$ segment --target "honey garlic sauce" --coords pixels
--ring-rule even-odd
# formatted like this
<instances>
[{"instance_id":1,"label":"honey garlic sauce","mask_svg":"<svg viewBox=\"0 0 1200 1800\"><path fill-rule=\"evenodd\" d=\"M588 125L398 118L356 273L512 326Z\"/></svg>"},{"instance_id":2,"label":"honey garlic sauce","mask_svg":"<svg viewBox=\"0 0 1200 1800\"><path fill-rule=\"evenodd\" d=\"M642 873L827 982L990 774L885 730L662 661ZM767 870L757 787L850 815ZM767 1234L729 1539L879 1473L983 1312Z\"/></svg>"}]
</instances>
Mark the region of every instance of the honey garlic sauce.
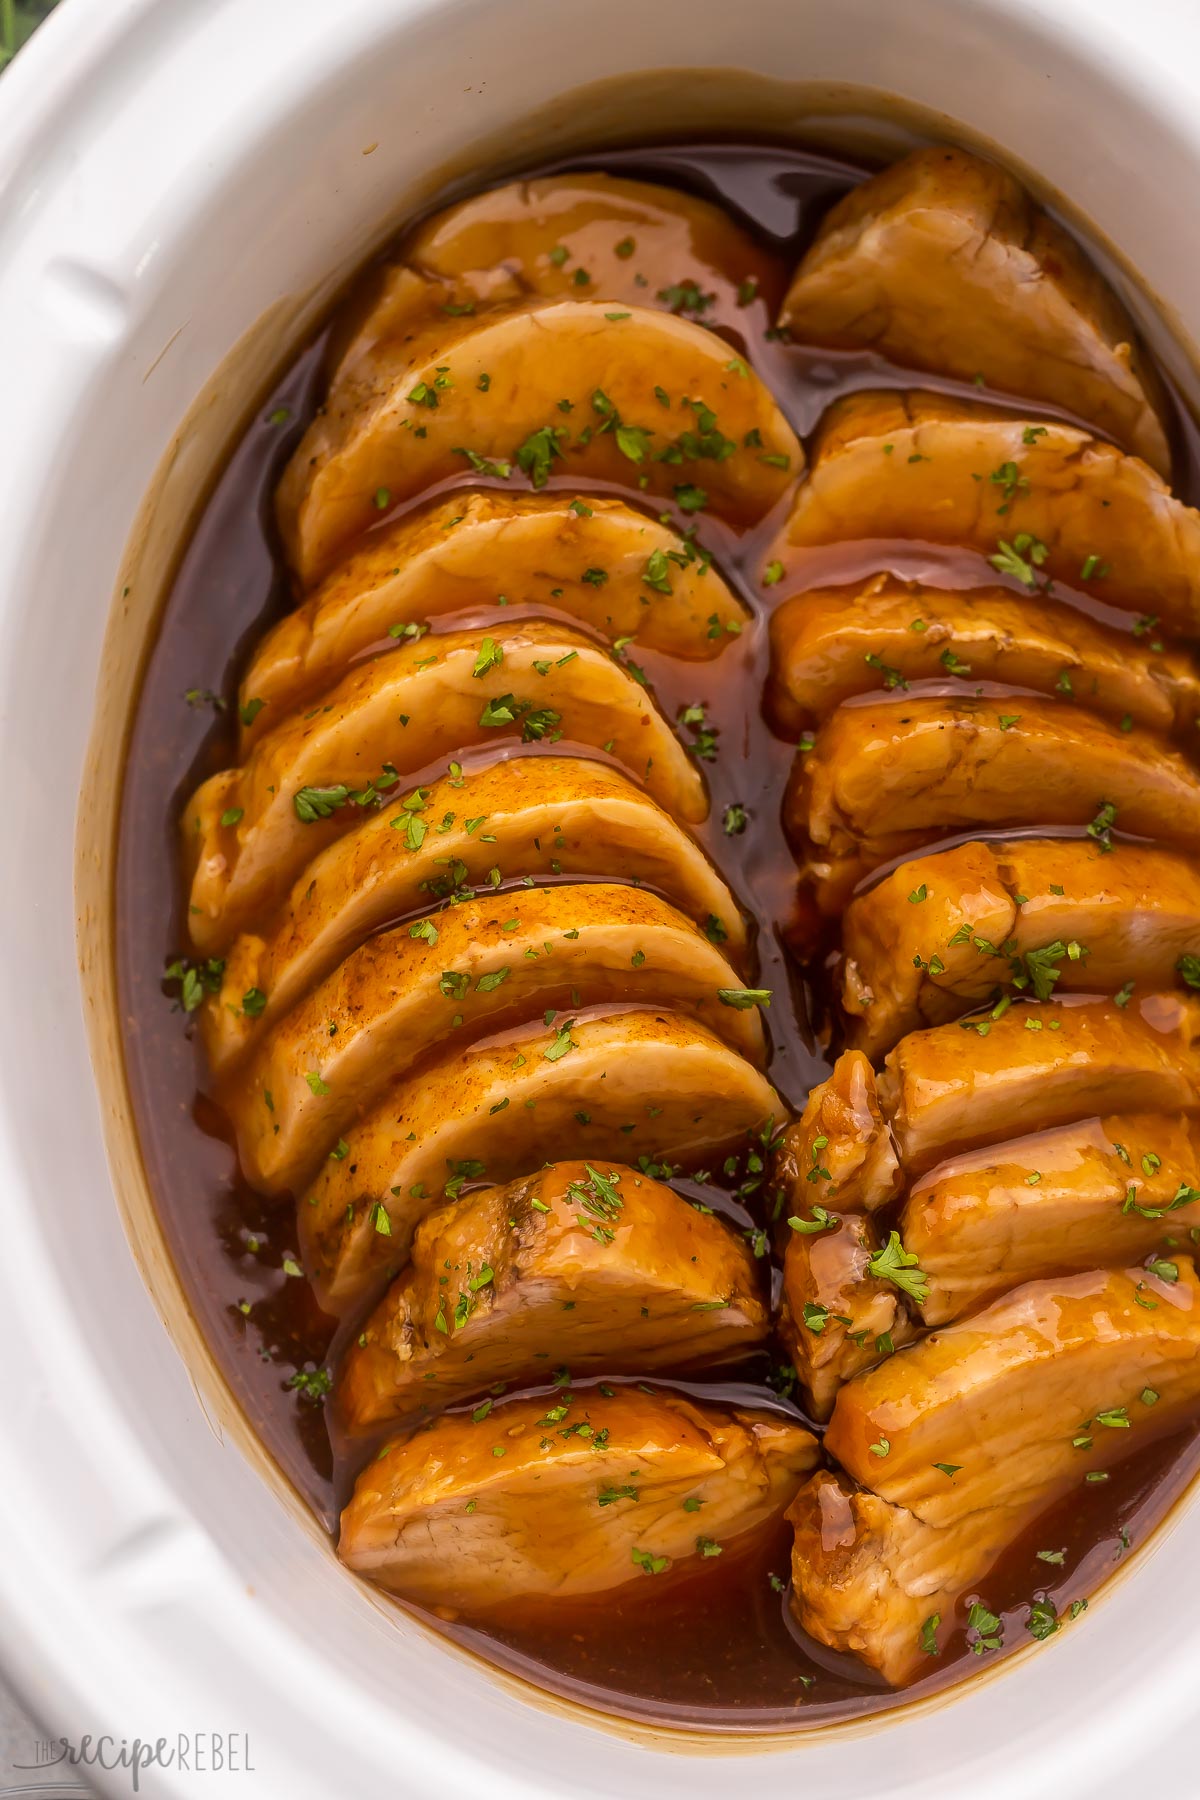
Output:
<instances>
[{"instance_id":1,"label":"honey garlic sauce","mask_svg":"<svg viewBox=\"0 0 1200 1800\"><path fill-rule=\"evenodd\" d=\"M175 849L180 806L199 780L236 760L236 685L253 644L292 603L274 535L272 497L282 469L315 409L327 347L325 338L305 349L255 415L214 489L181 563L148 664L130 743L117 866L118 962L126 1057L146 1167L190 1301L252 1425L295 1486L330 1529L370 1448L344 1442L324 1403L337 1322L321 1313L300 1271L290 1207L272 1208L245 1185L191 1029L162 974L188 941ZM803 1640L786 1613L790 1531L783 1525L702 1562L684 1578L637 1582L565 1616L510 1610L501 1621L428 1620L484 1657L599 1710L717 1730L785 1727L862 1715L903 1703L857 1663ZM753 983L772 990L770 1079L793 1108L829 1070L824 993L813 993L784 947L796 908L796 869L781 828L781 804L795 749L772 731L760 705L768 682L767 616L800 583L842 586L881 569L958 588L997 582L985 558L920 544L848 545L789 554L785 578L763 580L785 508L742 537L704 512L685 520L754 617L714 662L688 663L628 645L669 719L702 704L704 724L680 735L701 750L712 812L696 834L755 922ZM987 1604L1003 1617L1005 1648L1029 1641L1023 1622L1032 1595L1048 1592L1063 1617L1162 1516L1200 1461L1192 1435L1159 1442L1102 1487L1087 1487L1038 1527L1037 1545L1018 1544L987 1583ZM593 169L677 186L723 206L789 274L827 207L862 176L850 163L774 145L715 142L619 151L545 166L531 174ZM768 383L796 432L807 437L830 402L855 388L908 385L961 394L961 384L907 376L872 356L820 353L765 337L766 309L758 302L720 332ZM720 1170L682 1170L673 1183L684 1196L711 1204L753 1237L778 1288L762 1174L753 1151ZM767 1380L786 1361L780 1349L740 1371L743 1384L665 1382L706 1398L782 1404ZM1175 405L1175 491L1194 504L1200 497L1200 443L1193 422ZM959 1634L915 1693L948 1683L975 1664ZM549 486L618 494L645 510L658 509L637 491L552 477ZM1129 625L1086 596L1063 595L1098 618ZM436 197L438 208L466 192L461 183ZM1040 1548L1062 1549L1062 1562L1038 1561ZM442 488L495 484L470 476Z\"/></svg>"}]
</instances>

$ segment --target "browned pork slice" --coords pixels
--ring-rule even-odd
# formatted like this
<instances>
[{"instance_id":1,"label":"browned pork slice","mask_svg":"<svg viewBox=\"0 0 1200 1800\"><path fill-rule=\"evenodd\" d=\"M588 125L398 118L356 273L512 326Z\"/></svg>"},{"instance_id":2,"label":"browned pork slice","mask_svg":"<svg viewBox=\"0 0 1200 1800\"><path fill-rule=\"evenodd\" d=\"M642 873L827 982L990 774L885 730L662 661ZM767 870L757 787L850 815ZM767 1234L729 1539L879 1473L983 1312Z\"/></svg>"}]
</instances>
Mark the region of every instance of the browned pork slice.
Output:
<instances>
[{"instance_id":1,"label":"browned pork slice","mask_svg":"<svg viewBox=\"0 0 1200 1800\"><path fill-rule=\"evenodd\" d=\"M826 1449L854 1479L933 1526L945 1527L1003 1501L1017 1511L1039 1509L1189 1419L1200 1404L1200 1289L1190 1257L1179 1255L1140 1267L1096 1270L1024 1284L971 1316L940 1328L841 1387L825 1440Z\"/></svg>"},{"instance_id":2,"label":"browned pork slice","mask_svg":"<svg viewBox=\"0 0 1200 1800\"><path fill-rule=\"evenodd\" d=\"M849 1378L895 1350L912 1336L912 1326L899 1289L887 1275L873 1272L891 1265L881 1254L881 1241L872 1221L864 1215L832 1213L816 1203L804 1214L788 1217L789 1237L784 1256L780 1329L814 1419L827 1419L839 1388Z\"/></svg>"},{"instance_id":3,"label":"browned pork slice","mask_svg":"<svg viewBox=\"0 0 1200 1800\"><path fill-rule=\"evenodd\" d=\"M707 809L704 780L635 675L603 648L571 628L541 620L488 632L460 631L401 647L343 677L321 706L286 720L260 739L242 767L209 777L186 806L180 826L191 879L189 925L194 941L208 955L280 901L309 862L371 807L385 809L401 782L476 745L566 741L604 748L636 775L669 814L695 822Z\"/></svg>"},{"instance_id":4,"label":"browned pork slice","mask_svg":"<svg viewBox=\"0 0 1200 1800\"><path fill-rule=\"evenodd\" d=\"M768 1319L749 1249L716 1216L700 1213L671 1189L624 1164L563 1162L507 1186L482 1189L440 1206L423 1221L414 1238L411 1265L374 1312L342 1363L337 1391L343 1416L355 1430L426 1409L435 1411L468 1394L484 1395L494 1384L544 1380L556 1365L568 1363L575 1377L597 1372L614 1374L710 1368L748 1354L766 1338Z\"/></svg>"},{"instance_id":5,"label":"browned pork slice","mask_svg":"<svg viewBox=\"0 0 1200 1800\"><path fill-rule=\"evenodd\" d=\"M784 602L771 617L772 662L770 692L773 716L792 736L827 717L846 699L878 690L903 691L910 683L923 680L1001 683L1067 697L1115 722L1194 737L1200 710L1200 677L1190 653L1095 623L1077 610L1046 596L1036 603L999 586L954 591L877 574L859 586L801 591Z\"/></svg>"},{"instance_id":6,"label":"browned pork slice","mask_svg":"<svg viewBox=\"0 0 1200 1800\"><path fill-rule=\"evenodd\" d=\"M1066 990L1121 994L1169 988L1180 966L1200 972L1200 876L1191 860L1168 850L1122 843L1108 853L1090 839L1050 840L1028 838L994 843L973 842L905 863L851 903L844 917L841 998L851 1043L876 1059L907 1033L958 1017L1009 986L1039 997Z\"/></svg>"},{"instance_id":7,"label":"browned pork slice","mask_svg":"<svg viewBox=\"0 0 1200 1800\"><path fill-rule=\"evenodd\" d=\"M551 1158L589 1161L598 1168L605 1160L695 1163L740 1146L767 1121L785 1116L782 1102L761 1072L695 1020L669 1012L633 1008L617 1013L519 1029L464 1051L451 1048L410 1081L397 1081L347 1135L347 1154L329 1159L296 1210L304 1264L325 1307L345 1308L387 1273L404 1267L417 1224L444 1197L455 1198L466 1182L506 1182L533 1173Z\"/></svg>"},{"instance_id":8,"label":"browned pork slice","mask_svg":"<svg viewBox=\"0 0 1200 1800\"><path fill-rule=\"evenodd\" d=\"M897 1196L904 1182L948 1159L1012 1135L1015 1120L1023 1132L1042 1131L1117 1110L1191 1113L1200 1110L1200 1062L1193 1050L1200 1017L1196 1000L1162 992L1119 1003L1116 999L1075 997L1061 1002L1006 996L988 1013L904 1035L877 1078L862 1051L843 1052L828 1080L811 1091L803 1116L782 1134L774 1171L791 1214L811 1219L816 1205L841 1213L876 1210Z\"/></svg>"},{"instance_id":9,"label":"browned pork slice","mask_svg":"<svg viewBox=\"0 0 1200 1800\"><path fill-rule=\"evenodd\" d=\"M696 844L662 809L620 771L584 757L516 756L449 775L393 800L329 846L308 865L265 931L239 934L227 954L221 991L199 1014L210 1065L218 1074L375 930L440 900L469 901L477 888L491 889L498 873L505 879L598 875L656 889L740 963L747 947L745 922L730 891Z\"/></svg>"},{"instance_id":10,"label":"browned pork slice","mask_svg":"<svg viewBox=\"0 0 1200 1800\"><path fill-rule=\"evenodd\" d=\"M342 371L382 340L394 339L429 312L468 313L528 295L550 299L585 298L657 306L741 331L774 316L785 285L780 265L716 205L670 188L602 173L572 173L507 184L459 201L422 223L403 245L403 263L383 265L357 298L342 326Z\"/></svg>"},{"instance_id":11,"label":"browned pork slice","mask_svg":"<svg viewBox=\"0 0 1200 1800\"><path fill-rule=\"evenodd\" d=\"M1167 629L1193 634L1200 624L1200 515L1174 497L1148 465L1073 427L928 393L858 392L829 408L818 436L810 476L801 486L776 556L786 558L787 548L832 544L850 540L905 540L972 548L1031 590L1051 578L1147 618L1157 615Z\"/></svg>"},{"instance_id":12,"label":"browned pork slice","mask_svg":"<svg viewBox=\"0 0 1200 1800\"><path fill-rule=\"evenodd\" d=\"M927 1671L962 1612L1005 1549L1049 1507L1089 1481L1106 1482L1114 1466L1195 1416L1200 1406L1200 1289L1190 1257L1180 1256L1127 1270L1104 1269L1025 1284L973 1316L932 1333L841 1387L824 1446L864 1488L856 1494L842 1477L819 1476L800 1493L788 1516L795 1527L793 1607L802 1626L833 1648L851 1650L897 1685Z\"/></svg>"},{"instance_id":13,"label":"browned pork slice","mask_svg":"<svg viewBox=\"0 0 1200 1800\"><path fill-rule=\"evenodd\" d=\"M903 366L973 380L1077 414L1166 474L1170 469L1161 386L1140 350L1133 322L1115 295L1067 233L1045 214L1011 173L961 149L935 145L917 150L854 189L833 207L796 271L780 319L798 341L844 350L873 349Z\"/></svg>"},{"instance_id":14,"label":"browned pork slice","mask_svg":"<svg viewBox=\"0 0 1200 1800\"><path fill-rule=\"evenodd\" d=\"M935 1167L911 1188L898 1224L903 1242L922 1272L927 1295L918 1308L927 1325L939 1325L1025 1281L1149 1257L1170 1260L1200 1223L1200 1131L1194 1117L1122 1113L1101 1119L1095 1117L971 1153Z\"/></svg>"},{"instance_id":15,"label":"browned pork slice","mask_svg":"<svg viewBox=\"0 0 1200 1800\"><path fill-rule=\"evenodd\" d=\"M1200 1109L1200 1060L1194 1048L1200 1024L1200 1004L1167 994L1148 996L1123 1008L1110 999L1073 999L1060 1003L1021 1000L981 1017L910 1034L889 1054L877 1087L883 1115L889 1120L904 1171L913 1176L958 1153L1011 1137L1015 1125L1029 1133L1120 1110L1194 1113Z\"/></svg>"},{"instance_id":16,"label":"browned pork slice","mask_svg":"<svg viewBox=\"0 0 1200 1800\"><path fill-rule=\"evenodd\" d=\"M999 1504L940 1529L867 1489L856 1489L843 1476L822 1470L802 1487L786 1516L794 1528L790 1606L803 1630L832 1649L853 1653L896 1687L935 1671L943 1643L961 1619L956 1617L961 1599L973 1591L1020 1529L1026 1515Z\"/></svg>"},{"instance_id":17,"label":"browned pork slice","mask_svg":"<svg viewBox=\"0 0 1200 1800\"><path fill-rule=\"evenodd\" d=\"M693 1561L695 1567L783 1512L820 1453L812 1435L785 1413L717 1408L672 1395L619 1385L502 1401L487 1411L446 1415L368 1464L342 1517L339 1553L346 1564L405 1598L435 1606L475 1611L526 1599L571 1600L620 1587Z\"/></svg>"},{"instance_id":18,"label":"browned pork slice","mask_svg":"<svg viewBox=\"0 0 1200 1800\"><path fill-rule=\"evenodd\" d=\"M422 637L429 620L484 607L530 607L568 615L613 640L627 640L688 659L713 658L742 629L746 611L708 560L671 528L612 497L458 491L420 507L372 534L297 608L262 637L238 691L244 745L340 677L353 661L394 641Z\"/></svg>"},{"instance_id":19,"label":"browned pork slice","mask_svg":"<svg viewBox=\"0 0 1200 1800\"><path fill-rule=\"evenodd\" d=\"M1108 843L1112 827L1191 849L1200 848L1200 775L1191 762L1139 728L1125 731L1064 701L1024 696L958 700L896 696L884 701L843 704L819 732L814 749L798 756L785 798L785 824L794 843L817 846L810 872L817 882L844 886L850 869L856 880L881 863L955 831L1031 825L1089 827L1097 841Z\"/></svg>"},{"instance_id":20,"label":"browned pork slice","mask_svg":"<svg viewBox=\"0 0 1200 1800\"><path fill-rule=\"evenodd\" d=\"M881 1111L874 1072L863 1053L849 1050L839 1057L830 1076L810 1092L802 1116L784 1131L777 1150L774 1170L790 1212L808 1215L816 1202L844 1213L875 1210L895 1198L900 1188L900 1170L889 1127Z\"/></svg>"},{"instance_id":21,"label":"browned pork slice","mask_svg":"<svg viewBox=\"0 0 1200 1800\"><path fill-rule=\"evenodd\" d=\"M693 923L650 892L604 883L509 891L473 900L372 938L348 957L268 1034L248 1062L233 1073L222 1100L236 1131L242 1171L255 1188L271 1194L293 1189L338 1147L341 1137L385 1089L454 1037L464 1044L534 1017L605 1004L669 1005L675 1011L703 1017L715 1034L759 1064L765 1059L761 1017L728 961Z\"/></svg>"},{"instance_id":22,"label":"browned pork slice","mask_svg":"<svg viewBox=\"0 0 1200 1800\"><path fill-rule=\"evenodd\" d=\"M441 318L375 344L367 360L334 379L324 408L305 433L277 490L277 512L287 556L304 587L322 578L351 541L391 507L464 470L539 487L560 473L575 481L615 481L669 500L678 488L702 488L712 512L738 526L758 522L782 496L804 463L799 443L766 386L724 340L684 317L596 300L521 301L473 315Z\"/></svg>"}]
</instances>

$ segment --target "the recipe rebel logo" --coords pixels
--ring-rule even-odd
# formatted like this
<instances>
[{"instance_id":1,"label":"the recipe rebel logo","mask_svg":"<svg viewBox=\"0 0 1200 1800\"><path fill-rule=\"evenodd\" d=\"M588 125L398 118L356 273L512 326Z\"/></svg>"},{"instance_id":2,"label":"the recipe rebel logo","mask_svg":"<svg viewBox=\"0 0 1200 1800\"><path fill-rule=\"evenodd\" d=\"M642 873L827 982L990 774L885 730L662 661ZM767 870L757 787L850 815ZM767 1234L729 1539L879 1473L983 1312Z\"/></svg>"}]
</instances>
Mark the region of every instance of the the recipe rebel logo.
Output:
<instances>
[{"instance_id":1,"label":"the recipe rebel logo","mask_svg":"<svg viewBox=\"0 0 1200 1800\"><path fill-rule=\"evenodd\" d=\"M195 1775L255 1773L248 1734L231 1732L180 1733L150 1740L84 1735L76 1741L64 1736L38 1740L35 1762L12 1762L14 1772L38 1771L37 1783L16 1784L0 1781L0 1796L22 1796L36 1793L58 1799L68 1796L88 1796L94 1791L86 1779L71 1779L71 1772L92 1769L127 1772L133 1794L140 1792L141 1776L148 1769L174 1770ZM60 1779L50 1784L45 1781L45 1771L60 1770Z\"/></svg>"}]
</instances>

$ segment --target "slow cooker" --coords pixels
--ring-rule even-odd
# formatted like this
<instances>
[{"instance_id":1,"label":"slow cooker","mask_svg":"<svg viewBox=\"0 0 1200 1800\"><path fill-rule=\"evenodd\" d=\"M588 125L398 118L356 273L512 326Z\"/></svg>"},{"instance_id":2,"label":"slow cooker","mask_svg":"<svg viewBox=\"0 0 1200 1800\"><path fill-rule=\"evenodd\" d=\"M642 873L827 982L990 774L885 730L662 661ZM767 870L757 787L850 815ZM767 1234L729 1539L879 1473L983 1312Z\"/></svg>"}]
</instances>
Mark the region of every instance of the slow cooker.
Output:
<instances>
[{"instance_id":1,"label":"slow cooker","mask_svg":"<svg viewBox=\"0 0 1200 1800\"><path fill-rule=\"evenodd\" d=\"M173 1745L178 1734L246 1740L223 1768L152 1764L137 1775L142 1793L405 1794L715 1797L744 1782L765 1800L813 1792L903 1800L927 1793L1115 1797L1147 1766L1164 1800L1194 1794L1192 1651L1200 1612L1200 1517L1190 1496L1050 1656L1019 1655L961 1688L861 1727L762 1738L696 1737L603 1721L486 1669L353 1581L240 1417L188 1309L142 1174L121 1061L111 941L113 855L126 729L159 605L189 523L241 421L352 271L448 172L501 170L535 154L614 142L635 131L742 130L875 150L934 135L993 149L1022 171L1080 228L1184 390L1197 391L1182 347L1200 330L1200 244L1187 225L1200 167L1200 15L1173 0L911 0L746 0L732 12L683 0L613 0L592 14L537 0L65 0L0 87L0 339L8 349L0 435L0 759L4 797L0 1174L5 1224L0 1297L7 1394L0 1426L0 1640L7 1675L53 1736ZM77 1775L128 1793L128 1764Z\"/></svg>"}]
</instances>

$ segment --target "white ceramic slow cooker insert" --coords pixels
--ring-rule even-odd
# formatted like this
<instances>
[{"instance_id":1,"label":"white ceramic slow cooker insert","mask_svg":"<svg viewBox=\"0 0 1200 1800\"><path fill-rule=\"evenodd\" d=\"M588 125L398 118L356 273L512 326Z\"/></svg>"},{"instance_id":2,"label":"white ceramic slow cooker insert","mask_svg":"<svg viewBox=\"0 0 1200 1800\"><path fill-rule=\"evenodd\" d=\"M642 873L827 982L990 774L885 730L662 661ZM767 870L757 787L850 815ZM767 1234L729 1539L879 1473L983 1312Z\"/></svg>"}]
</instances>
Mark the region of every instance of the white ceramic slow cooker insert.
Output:
<instances>
[{"instance_id":1,"label":"white ceramic slow cooker insert","mask_svg":"<svg viewBox=\"0 0 1200 1800\"><path fill-rule=\"evenodd\" d=\"M738 1784L769 1800L836 1792L840 1800L1126 1795L1132 1771L1144 1768L1161 1800L1192 1800L1200 1636L1200 1508L1186 1501L1076 1628L942 1698L862 1726L768 1741L681 1739L602 1723L527 1693L461 1654L351 1579L248 1434L192 1325L154 1223L131 1136L114 1007L108 896L124 728L173 553L229 439L332 292L447 169L535 159L635 124L614 85L556 106L580 88L657 71L652 131L738 125L746 135L925 108L927 132L990 143L1061 196L1117 250L1117 282L1187 391L1197 384L1119 267L1135 267L1182 339L1200 336L1200 245L1191 218L1200 181L1200 11L1168 0L741 0L737 7L673 0L305 0L66 0L0 84L0 341L6 348L0 435L0 776L3 786L0 1079L0 1349L7 1378L0 1427L0 1657L52 1733L155 1739L180 1732L247 1732L255 1774L143 1774L142 1793L340 1796L721 1800Z\"/></svg>"}]
</instances>

